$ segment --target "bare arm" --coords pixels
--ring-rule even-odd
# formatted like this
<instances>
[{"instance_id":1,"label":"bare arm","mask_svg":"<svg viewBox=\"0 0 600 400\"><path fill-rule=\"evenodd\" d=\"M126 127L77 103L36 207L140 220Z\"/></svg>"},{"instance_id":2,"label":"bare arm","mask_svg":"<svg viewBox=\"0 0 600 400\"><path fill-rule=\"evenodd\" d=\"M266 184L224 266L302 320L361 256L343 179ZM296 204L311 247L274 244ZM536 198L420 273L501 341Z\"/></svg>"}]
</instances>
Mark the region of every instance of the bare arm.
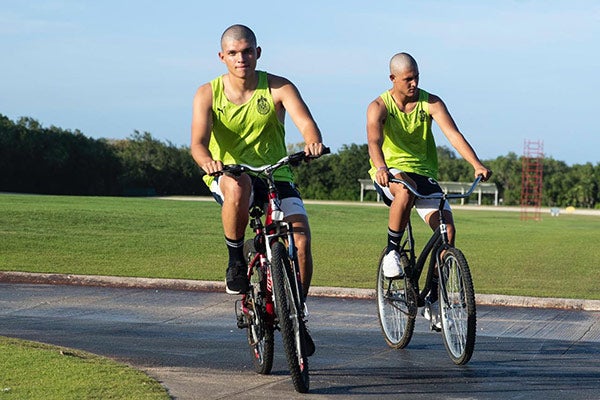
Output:
<instances>
[{"instance_id":1,"label":"bare arm","mask_svg":"<svg viewBox=\"0 0 600 400\"><path fill-rule=\"evenodd\" d=\"M389 177L384 155L382 150L383 136L383 127L387 114L387 110L383 102L379 96L377 99L370 103L367 109L367 133L368 149L369 155L374 165L378 170L375 177L378 184L385 187L389 184Z\"/></svg>"},{"instance_id":2,"label":"bare arm","mask_svg":"<svg viewBox=\"0 0 600 400\"><path fill-rule=\"evenodd\" d=\"M451 144L465 160L471 164L475 171L475 176L482 175L482 180L485 181L491 177L492 171L485 167L481 162L473 149L461 132L459 131L457 126L443 101L438 97L434 95L430 95L429 111L433 118L436 122Z\"/></svg>"},{"instance_id":3,"label":"bare arm","mask_svg":"<svg viewBox=\"0 0 600 400\"><path fill-rule=\"evenodd\" d=\"M209 82L200 87L196 93L193 102L191 133L191 152L192 156L198 165L208 174L222 170L222 164L220 160L213 160L212 156L209 150L209 144L212 127L212 90Z\"/></svg>"},{"instance_id":4,"label":"bare arm","mask_svg":"<svg viewBox=\"0 0 600 400\"><path fill-rule=\"evenodd\" d=\"M301 133L306 144L304 151L307 155L320 156L323 151L322 136L320 131L306 104L302 98L297 88L287 79L273 75L269 75L273 98L276 106L279 118L283 121L287 110L293 122Z\"/></svg>"}]
</instances>

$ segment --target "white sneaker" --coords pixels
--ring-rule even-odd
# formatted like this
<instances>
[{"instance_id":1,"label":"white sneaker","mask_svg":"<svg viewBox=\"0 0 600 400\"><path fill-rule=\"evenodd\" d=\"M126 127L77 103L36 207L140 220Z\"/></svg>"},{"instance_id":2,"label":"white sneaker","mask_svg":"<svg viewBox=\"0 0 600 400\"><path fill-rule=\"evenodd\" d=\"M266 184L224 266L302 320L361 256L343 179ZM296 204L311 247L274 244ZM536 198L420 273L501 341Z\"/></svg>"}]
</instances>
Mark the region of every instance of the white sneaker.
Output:
<instances>
[{"instance_id":1,"label":"white sneaker","mask_svg":"<svg viewBox=\"0 0 600 400\"><path fill-rule=\"evenodd\" d=\"M439 301L432 303L426 298L426 303L424 308L422 312L423 317L430 321L430 329L438 332L441 331L442 326L439 307Z\"/></svg>"},{"instance_id":2,"label":"white sneaker","mask_svg":"<svg viewBox=\"0 0 600 400\"><path fill-rule=\"evenodd\" d=\"M398 252L394 250L395 251L391 251L383 257L382 264L383 272L385 277L390 279L397 278L399 279L404 277L404 273L400 265L400 257Z\"/></svg>"}]
</instances>

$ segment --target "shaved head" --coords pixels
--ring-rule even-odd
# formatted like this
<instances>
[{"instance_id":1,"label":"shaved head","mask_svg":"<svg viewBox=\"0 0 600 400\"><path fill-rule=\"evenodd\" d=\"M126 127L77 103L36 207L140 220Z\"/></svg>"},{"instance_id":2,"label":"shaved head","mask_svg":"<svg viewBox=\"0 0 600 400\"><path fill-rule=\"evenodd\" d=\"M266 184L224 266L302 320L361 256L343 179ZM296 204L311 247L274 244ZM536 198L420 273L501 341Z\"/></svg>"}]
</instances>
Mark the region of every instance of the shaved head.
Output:
<instances>
[{"instance_id":1,"label":"shaved head","mask_svg":"<svg viewBox=\"0 0 600 400\"><path fill-rule=\"evenodd\" d=\"M416 60L412 56L407 53L397 53L391 58L390 63L390 74L394 75L407 70L412 70L418 73L418 66Z\"/></svg>"},{"instance_id":2,"label":"shaved head","mask_svg":"<svg viewBox=\"0 0 600 400\"><path fill-rule=\"evenodd\" d=\"M225 30L221 37L221 47L223 48L224 43L228 41L232 41L246 40L252 47L256 47L256 39L255 35L251 29L245 26L240 24L236 24L231 26Z\"/></svg>"}]
</instances>

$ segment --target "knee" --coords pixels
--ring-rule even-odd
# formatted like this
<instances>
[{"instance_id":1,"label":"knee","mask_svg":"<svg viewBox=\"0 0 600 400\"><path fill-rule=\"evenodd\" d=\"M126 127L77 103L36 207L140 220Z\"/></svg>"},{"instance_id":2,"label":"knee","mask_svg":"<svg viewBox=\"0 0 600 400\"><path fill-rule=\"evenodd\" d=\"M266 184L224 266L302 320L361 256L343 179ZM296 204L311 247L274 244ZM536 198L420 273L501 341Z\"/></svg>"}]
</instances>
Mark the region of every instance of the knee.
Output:
<instances>
[{"instance_id":1,"label":"knee","mask_svg":"<svg viewBox=\"0 0 600 400\"><path fill-rule=\"evenodd\" d=\"M311 259L311 240L310 231L302 229L295 229L294 236L295 247L296 247L298 258L304 262Z\"/></svg>"},{"instance_id":2,"label":"knee","mask_svg":"<svg viewBox=\"0 0 600 400\"><path fill-rule=\"evenodd\" d=\"M447 231L448 235L450 238L454 238L456 234L456 229L454 225L452 224L448 224L447 227Z\"/></svg>"},{"instance_id":3,"label":"knee","mask_svg":"<svg viewBox=\"0 0 600 400\"><path fill-rule=\"evenodd\" d=\"M240 203L249 201L250 196L251 192L251 181L249 177L245 174L237 178L227 176L223 176L220 183L224 198L224 201L238 204Z\"/></svg>"},{"instance_id":4,"label":"knee","mask_svg":"<svg viewBox=\"0 0 600 400\"><path fill-rule=\"evenodd\" d=\"M297 250L299 255L303 255L309 252L310 250L311 240L309 235L305 233L300 232L296 232L294 236L294 239Z\"/></svg>"},{"instance_id":5,"label":"knee","mask_svg":"<svg viewBox=\"0 0 600 400\"><path fill-rule=\"evenodd\" d=\"M406 209L407 208L411 208L414 200L414 196L406 188L402 187L397 189L394 194L394 198L392 202L392 206L399 207Z\"/></svg>"}]
</instances>

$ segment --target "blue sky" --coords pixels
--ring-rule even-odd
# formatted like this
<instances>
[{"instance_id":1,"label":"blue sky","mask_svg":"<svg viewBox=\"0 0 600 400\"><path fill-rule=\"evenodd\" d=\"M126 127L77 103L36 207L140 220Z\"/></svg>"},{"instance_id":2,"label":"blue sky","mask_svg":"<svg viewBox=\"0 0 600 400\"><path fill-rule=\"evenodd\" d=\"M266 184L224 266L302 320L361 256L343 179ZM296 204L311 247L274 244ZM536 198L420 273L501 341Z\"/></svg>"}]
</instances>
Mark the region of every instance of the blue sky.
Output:
<instances>
[{"instance_id":1,"label":"blue sky","mask_svg":"<svg viewBox=\"0 0 600 400\"><path fill-rule=\"evenodd\" d=\"M263 52L258 68L289 78L297 85L322 130L325 142L335 150L346 143L366 144L365 117L367 104L389 87L388 59L399 50L411 53L419 61L422 88L442 97L459 126L482 160L514 153L522 155L525 140L542 141L545 155L569 164L600 163L600 137L596 123L600 104L600 2L594 0L414 1L261 1L170 1L0 0L0 113L14 120L22 116L34 117L44 125L79 131L93 138L126 138L136 130L149 132L156 138L178 145L188 145L192 98L197 87L226 71L217 56L221 32L232 23L243 23L254 29ZM301 142L301 137L291 122L287 121L288 143ZM445 137L436 129L437 144L449 146Z\"/></svg>"}]
</instances>

